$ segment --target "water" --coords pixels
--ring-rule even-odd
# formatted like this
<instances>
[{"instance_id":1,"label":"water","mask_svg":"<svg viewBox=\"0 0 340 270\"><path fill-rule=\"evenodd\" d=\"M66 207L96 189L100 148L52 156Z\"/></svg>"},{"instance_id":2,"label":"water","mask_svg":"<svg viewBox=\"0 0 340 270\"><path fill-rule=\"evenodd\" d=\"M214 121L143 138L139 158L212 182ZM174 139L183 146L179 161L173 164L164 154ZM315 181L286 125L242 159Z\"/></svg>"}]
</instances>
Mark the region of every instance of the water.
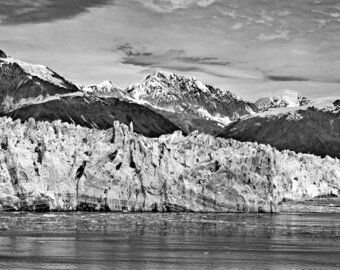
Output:
<instances>
[{"instance_id":1,"label":"water","mask_svg":"<svg viewBox=\"0 0 340 270\"><path fill-rule=\"evenodd\" d=\"M340 214L282 214L278 215L246 214L194 214L190 213L172 214L78 213L50 213L46 214L30 213L0 213L0 222L9 228L0 232L0 269L77 269L81 270L92 269L340 269Z\"/></svg>"}]
</instances>

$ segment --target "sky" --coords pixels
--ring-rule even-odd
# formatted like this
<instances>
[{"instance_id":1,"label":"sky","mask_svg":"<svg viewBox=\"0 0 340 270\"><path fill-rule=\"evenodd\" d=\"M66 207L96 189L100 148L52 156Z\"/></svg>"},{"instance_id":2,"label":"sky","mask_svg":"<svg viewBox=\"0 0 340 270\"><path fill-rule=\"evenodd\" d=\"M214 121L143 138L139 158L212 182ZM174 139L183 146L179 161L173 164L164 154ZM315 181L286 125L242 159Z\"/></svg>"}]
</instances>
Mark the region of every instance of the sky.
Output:
<instances>
[{"instance_id":1,"label":"sky","mask_svg":"<svg viewBox=\"0 0 340 270\"><path fill-rule=\"evenodd\" d=\"M32 63L45 65L75 83L85 85L108 80L123 88L157 70L164 70L195 77L203 82L232 92L247 100L254 101L261 97L276 95L289 91L298 92L310 98L340 97L340 0L140 0L1 0L0 5L0 49L15 58Z\"/></svg>"}]
</instances>

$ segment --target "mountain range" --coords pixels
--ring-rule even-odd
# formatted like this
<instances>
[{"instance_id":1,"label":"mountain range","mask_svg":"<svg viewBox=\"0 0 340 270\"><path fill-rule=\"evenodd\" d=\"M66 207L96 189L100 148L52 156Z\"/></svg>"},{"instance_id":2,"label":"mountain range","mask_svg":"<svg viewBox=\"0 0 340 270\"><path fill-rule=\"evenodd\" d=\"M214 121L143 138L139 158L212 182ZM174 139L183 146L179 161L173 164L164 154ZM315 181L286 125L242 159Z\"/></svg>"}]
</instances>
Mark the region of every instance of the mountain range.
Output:
<instances>
[{"instance_id":1,"label":"mountain range","mask_svg":"<svg viewBox=\"0 0 340 270\"><path fill-rule=\"evenodd\" d=\"M68 81L45 66L29 64L9 57L2 53L4 57L0 58L0 116L7 116L25 121L31 117L38 121L52 121L59 119L65 122L78 124L82 126L97 128L102 129L106 129L112 126L113 121L118 120L123 123L128 124L133 122L136 132L152 137L156 137L166 133L170 133L180 128L161 115L146 107L130 101L119 99L113 95L109 96L101 97L101 92L84 90L84 89Z\"/></svg>"},{"instance_id":2,"label":"mountain range","mask_svg":"<svg viewBox=\"0 0 340 270\"><path fill-rule=\"evenodd\" d=\"M128 125L133 124L135 132L150 137L156 137L179 130L185 135L197 130L210 135L226 138L268 144L280 150L287 150L324 156L340 157L340 112L339 107L334 101L324 102L319 102L311 100L292 91L285 91L282 95L262 98L255 102L248 102L229 91L220 89L203 83L196 79L164 71L157 71L142 80L123 89L115 85L110 81L105 81L96 85L83 86L72 83L47 67L40 65L34 65L9 57L1 50L0 57L0 116L5 116L26 121L30 118L40 121L47 121L52 122L56 119L90 128L101 129L109 129L115 120Z\"/></svg>"},{"instance_id":3,"label":"mountain range","mask_svg":"<svg viewBox=\"0 0 340 270\"><path fill-rule=\"evenodd\" d=\"M0 49L0 211L46 211L50 210L173 211L276 212L282 203L293 200L308 200L318 197L338 196L340 188L340 100L314 101L290 91L274 97L263 98L254 103L245 101L233 93L205 84L194 78L163 71L157 71L123 90L108 80L96 85L82 86L73 83L43 65L35 65L11 58Z\"/></svg>"}]
</instances>

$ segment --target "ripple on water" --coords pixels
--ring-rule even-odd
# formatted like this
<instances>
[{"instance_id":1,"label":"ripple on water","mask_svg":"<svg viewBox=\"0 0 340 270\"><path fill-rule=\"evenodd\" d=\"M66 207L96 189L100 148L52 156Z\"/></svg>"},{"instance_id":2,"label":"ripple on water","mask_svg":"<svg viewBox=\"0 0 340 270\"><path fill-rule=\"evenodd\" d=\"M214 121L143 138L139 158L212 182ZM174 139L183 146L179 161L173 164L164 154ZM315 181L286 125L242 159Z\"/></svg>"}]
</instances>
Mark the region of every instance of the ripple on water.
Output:
<instances>
[{"instance_id":1,"label":"ripple on water","mask_svg":"<svg viewBox=\"0 0 340 270\"><path fill-rule=\"evenodd\" d=\"M133 214L117 213L80 213L0 213L0 224L5 223L9 229L0 233L0 269L67 269L112 269L114 265L116 269L225 269L226 265L230 268L241 269L282 269L283 265L290 269L337 269L340 265L340 214L271 215L259 214L211 214L177 213L165 214L137 213Z\"/></svg>"}]
</instances>

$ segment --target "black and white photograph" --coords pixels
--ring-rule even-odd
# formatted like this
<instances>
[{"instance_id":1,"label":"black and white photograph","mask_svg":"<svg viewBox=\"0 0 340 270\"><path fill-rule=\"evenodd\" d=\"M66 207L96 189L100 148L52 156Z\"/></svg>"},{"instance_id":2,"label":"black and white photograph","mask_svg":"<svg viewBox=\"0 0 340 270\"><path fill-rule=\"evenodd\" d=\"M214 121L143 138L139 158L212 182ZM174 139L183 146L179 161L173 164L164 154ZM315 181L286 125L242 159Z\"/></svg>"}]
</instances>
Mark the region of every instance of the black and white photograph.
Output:
<instances>
[{"instance_id":1,"label":"black and white photograph","mask_svg":"<svg viewBox=\"0 0 340 270\"><path fill-rule=\"evenodd\" d=\"M7 270L299 270L340 269L340 0L0 0L0 269Z\"/></svg>"}]
</instances>

